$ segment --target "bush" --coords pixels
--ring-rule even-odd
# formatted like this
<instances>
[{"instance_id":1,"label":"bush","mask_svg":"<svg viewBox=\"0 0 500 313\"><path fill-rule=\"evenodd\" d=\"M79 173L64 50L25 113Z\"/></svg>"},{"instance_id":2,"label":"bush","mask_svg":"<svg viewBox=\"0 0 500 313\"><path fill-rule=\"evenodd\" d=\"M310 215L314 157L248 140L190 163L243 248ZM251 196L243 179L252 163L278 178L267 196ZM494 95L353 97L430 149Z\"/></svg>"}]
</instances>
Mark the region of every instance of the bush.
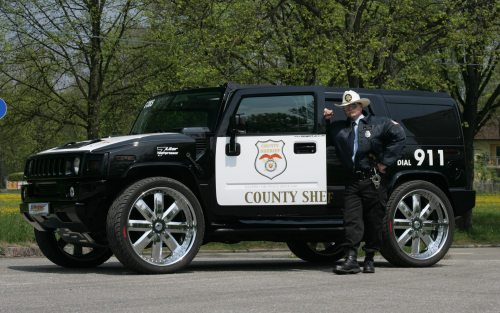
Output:
<instances>
[{"instance_id":1,"label":"bush","mask_svg":"<svg viewBox=\"0 0 500 313\"><path fill-rule=\"evenodd\" d=\"M8 180L11 181L23 181L24 179L24 173L22 172L16 172L8 175Z\"/></svg>"}]
</instances>

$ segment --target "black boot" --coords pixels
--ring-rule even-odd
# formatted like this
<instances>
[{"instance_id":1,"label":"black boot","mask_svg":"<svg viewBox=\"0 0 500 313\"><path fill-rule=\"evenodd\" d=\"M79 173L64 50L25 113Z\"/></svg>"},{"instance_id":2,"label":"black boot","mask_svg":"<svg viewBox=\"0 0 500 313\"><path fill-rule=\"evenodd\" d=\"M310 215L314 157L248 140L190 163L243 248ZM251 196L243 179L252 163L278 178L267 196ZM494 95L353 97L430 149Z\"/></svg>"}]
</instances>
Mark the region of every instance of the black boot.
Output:
<instances>
[{"instance_id":1,"label":"black boot","mask_svg":"<svg viewBox=\"0 0 500 313\"><path fill-rule=\"evenodd\" d=\"M374 253L372 252L370 252L366 254L364 261L363 269L363 273L375 273L374 260Z\"/></svg>"},{"instance_id":2,"label":"black boot","mask_svg":"<svg viewBox=\"0 0 500 313\"><path fill-rule=\"evenodd\" d=\"M339 274L356 274L360 272L360 268L358 263L357 260L357 250L353 249L349 249L348 254L345 260L341 265L337 265L333 270L334 273Z\"/></svg>"}]
</instances>

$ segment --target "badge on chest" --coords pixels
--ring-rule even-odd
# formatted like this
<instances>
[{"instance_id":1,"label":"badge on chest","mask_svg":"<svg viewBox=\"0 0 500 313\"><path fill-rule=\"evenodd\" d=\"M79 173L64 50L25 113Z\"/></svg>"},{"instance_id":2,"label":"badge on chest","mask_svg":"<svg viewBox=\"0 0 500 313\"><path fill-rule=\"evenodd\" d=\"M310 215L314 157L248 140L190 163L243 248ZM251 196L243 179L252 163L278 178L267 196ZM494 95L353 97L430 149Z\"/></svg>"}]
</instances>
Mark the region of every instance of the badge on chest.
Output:
<instances>
[{"instance_id":1,"label":"badge on chest","mask_svg":"<svg viewBox=\"0 0 500 313\"><path fill-rule=\"evenodd\" d=\"M364 137L368 139L369 138L372 136L372 129L371 125L363 125L362 129L362 133L364 133Z\"/></svg>"}]
</instances>

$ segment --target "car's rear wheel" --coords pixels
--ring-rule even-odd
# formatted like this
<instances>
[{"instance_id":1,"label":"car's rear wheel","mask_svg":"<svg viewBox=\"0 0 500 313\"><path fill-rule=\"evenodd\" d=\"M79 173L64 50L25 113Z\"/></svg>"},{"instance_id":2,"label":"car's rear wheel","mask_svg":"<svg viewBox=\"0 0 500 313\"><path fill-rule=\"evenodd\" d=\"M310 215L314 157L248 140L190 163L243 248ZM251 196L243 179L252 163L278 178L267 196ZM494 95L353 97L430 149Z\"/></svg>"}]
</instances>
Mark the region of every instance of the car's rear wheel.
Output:
<instances>
[{"instance_id":1,"label":"car's rear wheel","mask_svg":"<svg viewBox=\"0 0 500 313\"><path fill-rule=\"evenodd\" d=\"M188 265L197 253L202 242L205 228L203 212L195 195L183 184L175 180L163 177L153 177L138 181L127 188L119 195L112 205L108 214L107 223L107 233L111 249L122 264L136 271L144 273L168 273L180 270Z\"/></svg>"},{"instance_id":2,"label":"car's rear wheel","mask_svg":"<svg viewBox=\"0 0 500 313\"><path fill-rule=\"evenodd\" d=\"M291 252L301 259L310 262L334 262L338 260L344 256L344 252L337 242L316 242L294 241L288 241L287 244Z\"/></svg>"},{"instance_id":3,"label":"car's rear wheel","mask_svg":"<svg viewBox=\"0 0 500 313\"><path fill-rule=\"evenodd\" d=\"M394 189L387 204L388 210L385 217L383 227L383 242L381 253L393 265L420 267L430 266L436 263L444 257L452 243L454 226L454 216L451 204L444 192L434 184L424 181L417 180L404 183Z\"/></svg>"},{"instance_id":4,"label":"car's rear wheel","mask_svg":"<svg viewBox=\"0 0 500 313\"><path fill-rule=\"evenodd\" d=\"M51 261L59 266L71 268L90 268L98 266L108 260L113 255L110 249L106 247L92 247L87 245L67 242L54 230L42 231L35 229L34 230L35 239L42 253Z\"/></svg>"}]
</instances>

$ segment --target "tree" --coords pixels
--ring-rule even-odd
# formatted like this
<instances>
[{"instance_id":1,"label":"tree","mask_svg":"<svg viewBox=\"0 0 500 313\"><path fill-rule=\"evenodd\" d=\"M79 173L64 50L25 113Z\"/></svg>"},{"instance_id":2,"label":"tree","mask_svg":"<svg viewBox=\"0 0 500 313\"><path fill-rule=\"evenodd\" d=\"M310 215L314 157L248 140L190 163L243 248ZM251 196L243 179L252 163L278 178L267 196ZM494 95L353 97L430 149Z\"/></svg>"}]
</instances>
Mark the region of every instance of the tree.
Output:
<instances>
[{"instance_id":1,"label":"tree","mask_svg":"<svg viewBox=\"0 0 500 313\"><path fill-rule=\"evenodd\" d=\"M306 21L311 18L310 14L292 1L270 0L250 0L232 1L210 0L171 0L158 5L160 13L165 16L170 15L175 21L178 31L183 37L178 39L183 45L187 62L184 68L190 73L189 82L195 85L219 84L229 81L252 84L277 84L300 85L320 84L321 75L331 69L336 72L334 55L330 54L328 46L334 43L325 39L323 35L316 34ZM324 69L323 64L329 64L329 69Z\"/></svg>"},{"instance_id":2,"label":"tree","mask_svg":"<svg viewBox=\"0 0 500 313\"><path fill-rule=\"evenodd\" d=\"M414 80L411 75L404 75L403 71L409 68L414 67L434 49L440 46L446 33L450 10L444 1L410 0L404 1L357 0L315 1L293 0L310 12L316 18L310 22L309 27L316 29L316 33L325 35L329 40L338 42L330 52L336 55L337 62L341 67L343 75L330 76L329 85L347 85L354 88L359 87L392 88L398 89L419 87L419 80Z\"/></svg>"},{"instance_id":3,"label":"tree","mask_svg":"<svg viewBox=\"0 0 500 313\"><path fill-rule=\"evenodd\" d=\"M128 35L141 30L141 8L132 0L115 1L97 0L76 1L70 0L28 0L11 3L1 2L0 13L6 22L5 29L9 41L4 43L4 53L0 56L4 65L1 69L2 86L9 89L16 98L12 102L12 112L20 122L28 122L38 119L55 124L58 128L69 126L85 129L87 138L97 138L101 132L103 115L115 110L114 104L134 94L134 88L141 84L145 75L141 70L145 67L146 61L139 52L140 45L124 41ZM120 102L123 108L126 103Z\"/></svg>"},{"instance_id":4,"label":"tree","mask_svg":"<svg viewBox=\"0 0 500 313\"><path fill-rule=\"evenodd\" d=\"M461 107L462 126L469 163L466 168L466 174L468 181L472 183L474 175L474 165L473 142L475 136L490 119L498 116L500 105L500 88L498 68L500 53L500 42L498 36L500 30L498 8L498 2L493 0L480 0L476 1L457 1L455 5L457 13L452 21L452 29L449 36L450 41L448 46L442 50L442 64L441 73L452 95ZM462 227L469 230L472 226L471 211L463 219Z\"/></svg>"}]
</instances>

